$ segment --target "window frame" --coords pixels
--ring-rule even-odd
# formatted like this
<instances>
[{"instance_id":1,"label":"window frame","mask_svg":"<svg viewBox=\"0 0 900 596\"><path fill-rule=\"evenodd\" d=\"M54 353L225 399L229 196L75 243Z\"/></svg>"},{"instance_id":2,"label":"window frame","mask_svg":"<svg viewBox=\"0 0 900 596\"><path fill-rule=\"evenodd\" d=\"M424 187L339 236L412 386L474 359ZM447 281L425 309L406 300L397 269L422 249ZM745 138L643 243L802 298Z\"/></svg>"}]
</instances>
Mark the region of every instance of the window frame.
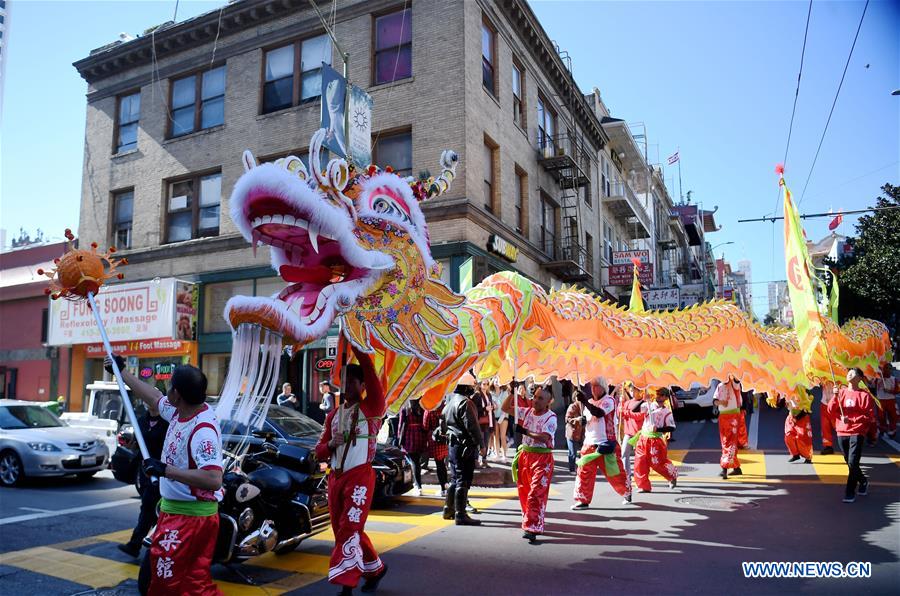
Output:
<instances>
[{"instance_id":1,"label":"window frame","mask_svg":"<svg viewBox=\"0 0 900 596\"><path fill-rule=\"evenodd\" d=\"M302 79L304 71L302 69L302 46L304 42L320 37L325 37L330 51L328 64L332 65L334 54L334 47L326 31L321 31L285 42L261 48L262 56L260 63L259 115L266 115L298 107L311 104L321 99L321 94L302 100ZM293 64L292 73L292 100L290 105L266 111L265 106L265 92L266 86L270 81L266 81L266 66L268 53L285 47L292 47Z\"/></svg>"},{"instance_id":2,"label":"window frame","mask_svg":"<svg viewBox=\"0 0 900 596\"><path fill-rule=\"evenodd\" d=\"M499 100L498 68L497 67L498 58L497 53L497 29L490 21L487 16L482 14L482 51L481 55L482 87L493 97ZM490 32L491 42L491 59L489 62L484 54L484 42L483 35L486 28ZM492 84L492 88L488 88L485 82L485 64L490 65Z\"/></svg>"},{"instance_id":3,"label":"window frame","mask_svg":"<svg viewBox=\"0 0 900 596\"><path fill-rule=\"evenodd\" d=\"M400 81L408 80L413 78L413 60L412 33L413 29L412 16L412 7L408 4L404 4L405 7L395 8L373 14L371 22L371 45L370 58L371 86L375 86L386 85ZM408 11L409 17L410 41L379 50L377 48L377 23L378 19L396 14L404 11ZM399 52L403 47L409 45L410 62L409 67L409 77L395 78L391 80L378 81L377 76L377 58L380 53L387 52L397 52L399 57ZM397 70L395 61L395 75Z\"/></svg>"},{"instance_id":4,"label":"window frame","mask_svg":"<svg viewBox=\"0 0 900 596\"><path fill-rule=\"evenodd\" d=\"M541 215L540 237L541 243L541 250L552 259L556 259L556 249L559 243L559 205L550 195L542 191L540 199ZM550 214L552 212L552 222L553 228L551 236L553 241L550 252L547 249L547 221L548 206Z\"/></svg>"},{"instance_id":5,"label":"window frame","mask_svg":"<svg viewBox=\"0 0 900 596\"><path fill-rule=\"evenodd\" d=\"M379 167L383 168L387 166L391 166L394 172L402 178L408 176L412 176L413 160L413 140L411 127L405 127L401 128L393 129L378 132L372 135L372 162ZM378 141L382 141L386 138L398 137L405 135L409 135L410 159L410 167L407 174L407 169L401 170L397 170L393 164L380 164L377 154Z\"/></svg>"},{"instance_id":6,"label":"window frame","mask_svg":"<svg viewBox=\"0 0 900 596\"><path fill-rule=\"evenodd\" d=\"M120 119L122 99L137 95L141 102L141 88L136 88L138 89L119 94L116 98L115 117L112 141L112 154L116 155L127 152L137 150L138 142L138 136L137 132L140 128L140 118L141 106L139 106L138 113L138 119L124 123ZM136 123L135 143L133 148L125 149L120 149L119 136L120 138L121 126Z\"/></svg>"},{"instance_id":7,"label":"window frame","mask_svg":"<svg viewBox=\"0 0 900 596\"><path fill-rule=\"evenodd\" d=\"M517 211L516 227L516 231L521 234L525 235L527 240L529 199L528 173L516 163L514 170L517 180L517 198L515 207Z\"/></svg>"},{"instance_id":8,"label":"window frame","mask_svg":"<svg viewBox=\"0 0 900 596\"><path fill-rule=\"evenodd\" d=\"M169 244L219 236L221 232L222 204L222 168L217 168L210 169L164 180L164 197L162 214L163 220L163 244ZM215 229L215 233L208 233L213 228L204 230L203 234L199 228L200 210L200 191L202 178L209 176L216 174L220 175L219 213L219 223ZM172 213L179 213L189 210L191 211L191 237L184 240L171 240L169 217ZM192 182L192 199L190 208L180 209L176 211L169 211L169 203L171 199L172 186L184 182Z\"/></svg>"},{"instance_id":9,"label":"window frame","mask_svg":"<svg viewBox=\"0 0 900 596\"><path fill-rule=\"evenodd\" d=\"M167 108L168 122L167 121L166 139L177 139L194 133L224 125L225 121L224 114L224 104L227 87L227 62L222 62L212 66L191 71L169 79L169 88ZM210 99L223 98L223 118L221 123L206 127L202 127L202 114L204 101L202 97L203 76L207 73L220 68L224 68L222 96L216 96ZM194 76L194 95L193 108L194 114L192 130L175 135L174 129L175 121L173 104L175 83ZM183 109L188 106L184 106L177 109Z\"/></svg>"},{"instance_id":10,"label":"window frame","mask_svg":"<svg viewBox=\"0 0 900 596\"><path fill-rule=\"evenodd\" d=\"M537 125L538 129L538 145L542 155L546 155L545 151L547 146L551 147L551 156L555 156L556 152L556 138L557 133L558 117L556 110L549 105L549 103L543 93L539 93L538 98L537 107L539 112ZM548 122L553 129L548 134L547 127Z\"/></svg>"},{"instance_id":11,"label":"window frame","mask_svg":"<svg viewBox=\"0 0 900 596\"><path fill-rule=\"evenodd\" d=\"M512 70L515 81L515 74L518 73L519 79L519 94L516 93L514 84L512 88L513 106L513 121L520 129L527 130L527 111L526 92L525 69L521 62L514 57ZM516 107L518 101L518 120L516 117Z\"/></svg>"},{"instance_id":12,"label":"window frame","mask_svg":"<svg viewBox=\"0 0 900 596\"><path fill-rule=\"evenodd\" d=\"M134 187L125 187L127 188L118 189L110 193L111 198L110 203L111 208L110 219L110 245L115 247L118 250L128 250L132 248L133 244L134 206ZM128 241L127 246L119 246L118 239L119 228L118 215L118 207L119 199L129 193L132 201L132 214L128 230Z\"/></svg>"},{"instance_id":13,"label":"window frame","mask_svg":"<svg viewBox=\"0 0 900 596\"><path fill-rule=\"evenodd\" d=\"M499 218L501 216L502 208L500 188L497 182L501 179L499 145L490 137L485 133L483 141L486 152L487 150L490 154L490 159L491 165L490 180L485 175L484 184L490 187L490 202L484 204L485 210Z\"/></svg>"}]
</instances>

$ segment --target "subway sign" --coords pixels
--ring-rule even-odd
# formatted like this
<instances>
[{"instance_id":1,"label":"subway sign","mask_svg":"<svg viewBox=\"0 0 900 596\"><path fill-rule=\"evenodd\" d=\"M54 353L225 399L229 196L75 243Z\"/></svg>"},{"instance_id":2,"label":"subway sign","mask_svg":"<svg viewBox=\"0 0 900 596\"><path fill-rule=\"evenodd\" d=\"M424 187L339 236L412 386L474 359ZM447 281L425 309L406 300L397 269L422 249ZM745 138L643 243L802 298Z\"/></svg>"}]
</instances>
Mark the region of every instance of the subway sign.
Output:
<instances>
[{"instance_id":1,"label":"subway sign","mask_svg":"<svg viewBox=\"0 0 900 596\"><path fill-rule=\"evenodd\" d=\"M516 262L519 254L519 249L498 235L491 235L487 246L489 251L505 259L510 262Z\"/></svg>"}]
</instances>

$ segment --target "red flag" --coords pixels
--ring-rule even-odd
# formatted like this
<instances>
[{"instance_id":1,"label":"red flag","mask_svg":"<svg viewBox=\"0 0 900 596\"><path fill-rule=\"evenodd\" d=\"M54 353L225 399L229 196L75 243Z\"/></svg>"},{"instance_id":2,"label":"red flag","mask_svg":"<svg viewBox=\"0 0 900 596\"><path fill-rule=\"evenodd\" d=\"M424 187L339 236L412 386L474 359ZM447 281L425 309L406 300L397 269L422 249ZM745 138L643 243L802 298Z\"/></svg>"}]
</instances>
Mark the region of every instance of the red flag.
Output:
<instances>
[{"instance_id":1,"label":"red flag","mask_svg":"<svg viewBox=\"0 0 900 596\"><path fill-rule=\"evenodd\" d=\"M838 214L829 224L828 229L831 231L835 230L838 226L842 223L843 217L842 213L838 213Z\"/></svg>"}]
</instances>

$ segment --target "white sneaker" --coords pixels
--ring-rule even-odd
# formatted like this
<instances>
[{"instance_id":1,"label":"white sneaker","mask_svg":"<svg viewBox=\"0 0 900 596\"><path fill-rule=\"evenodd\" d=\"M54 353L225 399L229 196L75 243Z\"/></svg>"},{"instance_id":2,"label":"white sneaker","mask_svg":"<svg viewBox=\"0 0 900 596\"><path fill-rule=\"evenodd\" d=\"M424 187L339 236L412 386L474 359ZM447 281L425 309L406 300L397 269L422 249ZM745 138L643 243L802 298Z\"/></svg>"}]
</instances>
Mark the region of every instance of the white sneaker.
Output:
<instances>
[{"instance_id":1,"label":"white sneaker","mask_svg":"<svg viewBox=\"0 0 900 596\"><path fill-rule=\"evenodd\" d=\"M422 492L421 488L416 487L412 489L413 496L418 497L420 497L422 493Z\"/></svg>"},{"instance_id":2,"label":"white sneaker","mask_svg":"<svg viewBox=\"0 0 900 596\"><path fill-rule=\"evenodd\" d=\"M442 498L444 498L446 497L446 493L445 489L442 488L437 491L436 490L436 495Z\"/></svg>"}]
</instances>

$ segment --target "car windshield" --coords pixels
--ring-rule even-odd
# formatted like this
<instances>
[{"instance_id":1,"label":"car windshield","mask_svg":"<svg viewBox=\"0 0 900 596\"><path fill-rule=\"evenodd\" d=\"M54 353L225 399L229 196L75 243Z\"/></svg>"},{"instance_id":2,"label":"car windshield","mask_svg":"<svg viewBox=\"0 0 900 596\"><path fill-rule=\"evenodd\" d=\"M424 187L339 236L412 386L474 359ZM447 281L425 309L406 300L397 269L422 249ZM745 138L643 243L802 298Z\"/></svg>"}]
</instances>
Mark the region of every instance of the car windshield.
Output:
<instances>
[{"instance_id":1,"label":"car windshield","mask_svg":"<svg viewBox=\"0 0 900 596\"><path fill-rule=\"evenodd\" d=\"M7 430L31 428L41 428L60 427L65 425L53 413L42 407L29 405L13 405L0 407L0 428Z\"/></svg>"},{"instance_id":2,"label":"car windshield","mask_svg":"<svg viewBox=\"0 0 900 596\"><path fill-rule=\"evenodd\" d=\"M320 435L322 431L322 426L314 420L294 410L274 405L269 408L267 419L268 422L280 428L286 435L295 437L316 436Z\"/></svg>"}]
</instances>

